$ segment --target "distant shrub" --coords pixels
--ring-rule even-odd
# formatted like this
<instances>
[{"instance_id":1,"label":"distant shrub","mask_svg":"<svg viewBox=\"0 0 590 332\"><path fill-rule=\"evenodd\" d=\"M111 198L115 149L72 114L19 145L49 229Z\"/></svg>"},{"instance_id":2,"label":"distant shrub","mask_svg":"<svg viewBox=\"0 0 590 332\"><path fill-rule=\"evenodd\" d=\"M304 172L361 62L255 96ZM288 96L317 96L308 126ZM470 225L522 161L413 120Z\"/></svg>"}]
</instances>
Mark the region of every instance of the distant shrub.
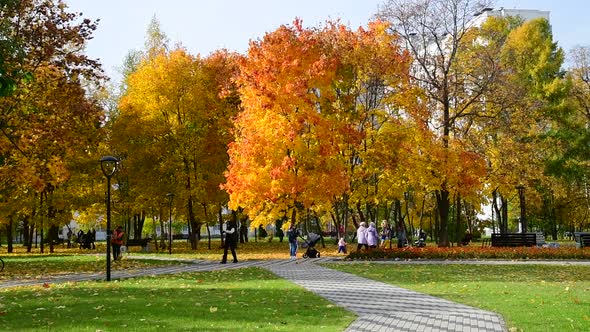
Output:
<instances>
[{"instance_id":1,"label":"distant shrub","mask_svg":"<svg viewBox=\"0 0 590 332\"><path fill-rule=\"evenodd\" d=\"M387 249L376 249L368 251L352 252L347 256L347 259L354 260L382 260L405 259L442 259L446 260L475 259L590 259L590 248L578 249L569 247L565 248L516 247L505 248L501 247L455 247L445 248L432 246L428 246L423 248L411 247Z\"/></svg>"}]
</instances>

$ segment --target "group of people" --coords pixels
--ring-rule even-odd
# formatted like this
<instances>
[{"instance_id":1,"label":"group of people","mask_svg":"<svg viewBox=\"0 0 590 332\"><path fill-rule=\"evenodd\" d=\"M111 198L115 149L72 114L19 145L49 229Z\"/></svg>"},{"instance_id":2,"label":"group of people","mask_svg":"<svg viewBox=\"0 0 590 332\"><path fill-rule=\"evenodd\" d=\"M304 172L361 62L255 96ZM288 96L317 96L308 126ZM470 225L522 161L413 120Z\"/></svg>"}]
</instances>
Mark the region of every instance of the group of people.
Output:
<instances>
[{"instance_id":1,"label":"group of people","mask_svg":"<svg viewBox=\"0 0 590 332\"><path fill-rule=\"evenodd\" d=\"M365 222L361 222L357 230L357 251L360 251L363 247L367 250L370 248L377 248L379 240L379 235L375 226L375 222L370 222L368 228Z\"/></svg>"},{"instance_id":2,"label":"group of people","mask_svg":"<svg viewBox=\"0 0 590 332\"><path fill-rule=\"evenodd\" d=\"M390 227L386 220L383 220L381 224L381 231L382 232L378 233L374 222L370 222L368 228L365 222L361 222L357 230L357 251L360 251L363 247L367 250L375 248L379 245L384 248L387 240L391 240L392 236L392 232ZM405 246L407 241L404 229L398 231L397 238L398 236L398 247Z\"/></svg>"},{"instance_id":3,"label":"group of people","mask_svg":"<svg viewBox=\"0 0 590 332\"><path fill-rule=\"evenodd\" d=\"M79 230L76 235L76 241L79 245L79 249L96 249L95 243L96 239L96 231L93 229L91 229L86 232ZM118 226L113 232L111 239L111 244L113 251L113 260L120 260L121 256L121 248L123 244L124 234L122 226ZM70 230L67 235L69 240L72 236L72 232Z\"/></svg>"},{"instance_id":4,"label":"group of people","mask_svg":"<svg viewBox=\"0 0 590 332\"><path fill-rule=\"evenodd\" d=\"M384 247L387 240L391 239L392 235L391 229L386 220L381 223L381 230L379 233L374 222L370 222L368 228L365 222L361 222L357 230L357 252L362 249L369 250L379 246ZM237 229L235 225L226 221L223 226L224 246L224 252L220 264L226 264L229 251L232 255L234 264L238 262L236 251L237 237ZM296 259L297 257L299 231L292 223L286 233L288 239L291 259ZM343 236L338 240L338 253L347 253L347 244ZM398 232L398 242L405 240L405 232L402 230ZM401 245L406 245L402 241Z\"/></svg>"},{"instance_id":5,"label":"group of people","mask_svg":"<svg viewBox=\"0 0 590 332\"><path fill-rule=\"evenodd\" d=\"M77 234L77 238L76 241L79 245L79 249L96 249L95 245L96 237L96 232L94 229L90 229L86 234L83 230L79 230ZM71 232L68 232L68 238L72 237L71 236Z\"/></svg>"}]
</instances>

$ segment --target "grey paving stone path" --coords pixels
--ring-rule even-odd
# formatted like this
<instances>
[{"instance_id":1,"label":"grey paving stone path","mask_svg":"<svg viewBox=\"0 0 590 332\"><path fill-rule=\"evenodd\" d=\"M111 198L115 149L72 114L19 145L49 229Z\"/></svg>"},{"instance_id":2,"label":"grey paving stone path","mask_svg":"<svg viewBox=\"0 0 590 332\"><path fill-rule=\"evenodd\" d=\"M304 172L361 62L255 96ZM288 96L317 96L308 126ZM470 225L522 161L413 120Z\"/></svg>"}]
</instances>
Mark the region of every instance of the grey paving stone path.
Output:
<instances>
[{"instance_id":1,"label":"grey paving stone path","mask_svg":"<svg viewBox=\"0 0 590 332\"><path fill-rule=\"evenodd\" d=\"M346 331L426 331L430 332L441 331L481 331L500 332L507 331L503 319L496 314L398 287L323 267L316 263L335 261L331 258L311 259L259 261L246 261L235 264L231 263L222 265L217 262L197 260L189 260L182 264L170 266L136 270L112 271L111 279L121 279L143 276L242 268L255 266L267 269L279 276L295 283L327 299L335 304L346 308L357 315L358 319L349 326ZM34 280L16 281L5 281L0 283L0 288L37 285L47 283L70 282L94 280L104 280L105 274L87 273L75 275L48 276Z\"/></svg>"},{"instance_id":2,"label":"grey paving stone path","mask_svg":"<svg viewBox=\"0 0 590 332\"><path fill-rule=\"evenodd\" d=\"M502 318L496 314L387 284L319 266L308 261L303 261L298 264L280 265L268 265L267 269L284 278L292 281L340 306L344 307L357 314L359 318L349 326L346 331L455 331L506 331L505 324Z\"/></svg>"}]
</instances>

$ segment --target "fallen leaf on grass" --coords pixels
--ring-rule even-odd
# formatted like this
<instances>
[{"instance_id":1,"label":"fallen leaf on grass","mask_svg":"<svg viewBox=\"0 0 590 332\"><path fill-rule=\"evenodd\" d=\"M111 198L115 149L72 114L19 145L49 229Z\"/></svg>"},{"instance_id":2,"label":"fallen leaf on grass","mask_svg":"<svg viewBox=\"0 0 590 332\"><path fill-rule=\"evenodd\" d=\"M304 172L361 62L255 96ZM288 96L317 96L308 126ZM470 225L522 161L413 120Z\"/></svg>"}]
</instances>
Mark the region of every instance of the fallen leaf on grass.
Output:
<instances>
[{"instance_id":1,"label":"fallen leaf on grass","mask_svg":"<svg viewBox=\"0 0 590 332\"><path fill-rule=\"evenodd\" d=\"M211 313L213 313L217 312L218 308L216 307L210 307L210 309L209 309Z\"/></svg>"}]
</instances>

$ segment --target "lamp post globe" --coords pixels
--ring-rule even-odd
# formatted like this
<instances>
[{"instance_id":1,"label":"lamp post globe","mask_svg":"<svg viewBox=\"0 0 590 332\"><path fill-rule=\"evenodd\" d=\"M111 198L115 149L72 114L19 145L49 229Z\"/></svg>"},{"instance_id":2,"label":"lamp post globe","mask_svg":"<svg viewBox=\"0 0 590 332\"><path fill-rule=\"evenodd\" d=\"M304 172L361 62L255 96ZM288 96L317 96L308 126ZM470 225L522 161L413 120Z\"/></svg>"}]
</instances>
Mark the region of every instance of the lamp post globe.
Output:
<instances>
[{"instance_id":1,"label":"lamp post globe","mask_svg":"<svg viewBox=\"0 0 590 332\"><path fill-rule=\"evenodd\" d=\"M110 156L103 156L100 160L102 172L107 179L107 193L106 197L107 217L107 221L106 230L107 234L106 243L107 250L106 251L106 280L109 281L111 280L111 261L110 257L111 253L110 247L111 249L110 241L111 243L111 207L110 209L111 195L110 190L111 188L110 181L112 177L116 172L119 161L117 158Z\"/></svg>"},{"instance_id":2,"label":"lamp post globe","mask_svg":"<svg viewBox=\"0 0 590 332\"><path fill-rule=\"evenodd\" d=\"M171 255L172 243L172 203L174 196L174 194L172 193L167 193L166 196L168 200L169 206L169 247L169 255Z\"/></svg>"}]
</instances>

